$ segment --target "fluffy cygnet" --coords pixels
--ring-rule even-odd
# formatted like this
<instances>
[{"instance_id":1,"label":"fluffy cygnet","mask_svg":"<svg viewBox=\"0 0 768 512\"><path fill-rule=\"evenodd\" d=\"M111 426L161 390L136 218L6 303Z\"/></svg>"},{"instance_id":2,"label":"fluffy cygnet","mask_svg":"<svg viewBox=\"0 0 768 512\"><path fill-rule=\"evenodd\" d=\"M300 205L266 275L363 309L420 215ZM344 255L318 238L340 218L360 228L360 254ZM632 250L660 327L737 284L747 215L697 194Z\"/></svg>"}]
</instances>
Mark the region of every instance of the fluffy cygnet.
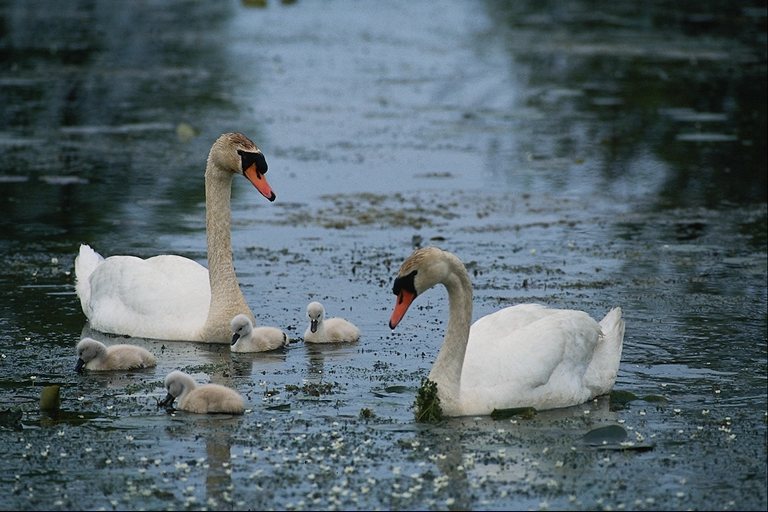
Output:
<instances>
[{"instance_id":1,"label":"fluffy cygnet","mask_svg":"<svg viewBox=\"0 0 768 512\"><path fill-rule=\"evenodd\" d=\"M170 407L176 398L180 399L177 409L195 413L203 414L210 413L243 414L245 409L243 398L234 390L224 386L213 383L198 385L191 376L183 372L176 370L168 374L165 380L165 386L168 392L166 398L158 403L158 407Z\"/></svg>"},{"instance_id":2,"label":"fluffy cygnet","mask_svg":"<svg viewBox=\"0 0 768 512\"><path fill-rule=\"evenodd\" d=\"M325 319L325 309L321 303L316 301L310 303L307 307L307 316L310 322L309 326L304 333L304 341L311 343L322 343L353 342L358 341L360 336L360 331L355 325L344 319L338 317Z\"/></svg>"},{"instance_id":3,"label":"fluffy cygnet","mask_svg":"<svg viewBox=\"0 0 768 512\"><path fill-rule=\"evenodd\" d=\"M125 370L152 367L156 366L156 359L154 355L142 347L126 344L116 344L108 347L99 341L86 337L79 342L76 347L78 358L75 369L76 372L82 372L83 368L96 371Z\"/></svg>"},{"instance_id":4,"label":"fluffy cygnet","mask_svg":"<svg viewBox=\"0 0 768 512\"><path fill-rule=\"evenodd\" d=\"M288 338L285 332L277 328L265 326L254 327L250 319L245 314L239 314L233 318L230 325L233 333L231 344L231 352L261 352L274 350L288 345Z\"/></svg>"}]
</instances>

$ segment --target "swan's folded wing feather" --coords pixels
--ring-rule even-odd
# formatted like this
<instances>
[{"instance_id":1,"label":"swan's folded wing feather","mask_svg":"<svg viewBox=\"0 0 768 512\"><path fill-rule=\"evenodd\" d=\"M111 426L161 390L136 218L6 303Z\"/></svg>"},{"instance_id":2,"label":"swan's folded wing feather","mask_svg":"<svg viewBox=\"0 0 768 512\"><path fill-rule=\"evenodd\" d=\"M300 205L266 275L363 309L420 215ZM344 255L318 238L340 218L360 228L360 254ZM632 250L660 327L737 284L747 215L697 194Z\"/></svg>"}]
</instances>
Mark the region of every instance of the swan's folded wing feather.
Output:
<instances>
[{"instance_id":1,"label":"swan's folded wing feather","mask_svg":"<svg viewBox=\"0 0 768 512\"><path fill-rule=\"evenodd\" d=\"M521 304L513 306L507 307L484 316L480 318L472 324L471 328L470 337L479 342L498 338L501 333L506 334L519 330L543 317L550 315L553 310L549 309L542 305L536 304Z\"/></svg>"},{"instance_id":2,"label":"swan's folded wing feather","mask_svg":"<svg viewBox=\"0 0 768 512\"><path fill-rule=\"evenodd\" d=\"M508 318L506 331L500 317L495 318L496 332L490 329L492 324L488 323L479 330L472 326L463 368L461 386L462 401L471 400L493 402L504 407L535 406L539 403L565 403L579 400L584 391L582 380L599 337L599 325L584 312L569 310L552 310L543 308L536 311L523 311L522 319Z\"/></svg>"},{"instance_id":3,"label":"swan's folded wing feather","mask_svg":"<svg viewBox=\"0 0 768 512\"><path fill-rule=\"evenodd\" d=\"M157 332L166 332L165 339L190 339L189 334L199 332L206 320L210 301L210 288L207 269L190 259L172 255L161 255L145 260L131 256L113 256L105 260L91 275L90 320L92 326L98 330L136 336L156 337Z\"/></svg>"}]
</instances>

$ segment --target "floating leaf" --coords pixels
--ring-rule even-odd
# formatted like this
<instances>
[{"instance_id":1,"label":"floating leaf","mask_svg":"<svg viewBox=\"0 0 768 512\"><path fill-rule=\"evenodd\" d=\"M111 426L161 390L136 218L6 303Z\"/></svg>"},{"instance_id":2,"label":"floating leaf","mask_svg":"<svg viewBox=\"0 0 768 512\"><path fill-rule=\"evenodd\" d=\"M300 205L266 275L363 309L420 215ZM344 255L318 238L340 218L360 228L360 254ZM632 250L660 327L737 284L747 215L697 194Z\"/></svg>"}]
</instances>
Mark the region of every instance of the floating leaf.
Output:
<instances>
[{"instance_id":1,"label":"floating leaf","mask_svg":"<svg viewBox=\"0 0 768 512\"><path fill-rule=\"evenodd\" d=\"M582 437L582 441L586 444L596 446L608 444L617 444L626 441L628 437L627 431L622 427L618 425L611 425L597 428L590 431Z\"/></svg>"},{"instance_id":2,"label":"floating leaf","mask_svg":"<svg viewBox=\"0 0 768 512\"><path fill-rule=\"evenodd\" d=\"M625 409L628 403L638 399L637 395L633 393L628 391L612 390L610 393L610 410L614 411L617 410Z\"/></svg>"},{"instance_id":3,"label":"floating leaf","mask_svg":"<svg viewBox=\"0 0 768 512\"><path fill-rule=\"evenodd\" d=\"M624 451L646 451L651 450L656 446L652 443L638 442L629 440L627 431L622 427L618 425L610 425L597 428L590 431L582 437L583 444L601 450Z\"/></svg>"}]
</instances>

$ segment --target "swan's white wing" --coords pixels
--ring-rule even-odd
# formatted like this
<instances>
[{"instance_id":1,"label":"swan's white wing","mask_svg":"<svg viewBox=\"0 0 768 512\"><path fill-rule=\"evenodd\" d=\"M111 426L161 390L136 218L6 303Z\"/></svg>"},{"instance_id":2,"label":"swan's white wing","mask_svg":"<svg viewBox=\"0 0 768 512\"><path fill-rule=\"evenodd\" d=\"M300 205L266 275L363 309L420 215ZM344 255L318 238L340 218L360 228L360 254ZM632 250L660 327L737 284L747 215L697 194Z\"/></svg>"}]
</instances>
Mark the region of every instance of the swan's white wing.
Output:
<instances>
[{"instance_id":1,"label":"swan's white wing","mask_svg":"<svg viewBox=\"0 0 768 512\"><path fill-rule=\"evenodd\" d=\"M526 305L506 308L479 320L471 329L462 373L461 390L461 403L472 413L489 413L495 408L530 406L538 408L550 408L576 404L589 399L589 392L582 382L600 335L599 324L582 311L549 309L539 306Z\"/></svg>"},{"instance_id":2,"label":"swan's white wing","mask_svg":"<svg viewBox=\"0 0 768 512\"><path fill-rule=\"evenodd\" d=\"M142 337L184 340L195 340L205 323L210 303L210 288L207 269L193 260L173 255L160 255L145 260L131 256L113 256L104 260L90 275L90 298L86 313L92 326L99 331Z\"/></svg>"},{"instance_id":3,"label":"swan's white wing","mask_svg":"<svg viewBox=\"0 0 768 512\"><path fill-rule=\"evenodd\" d=\"M539 304L520 304L496 311L480 318L472 324L470 332L470 340L474 339L478 342L483 342L490 339L497 339L500 335L502 336L521 329L533 322L551 314L553 310Z\"/></svg>"}]
</instances>

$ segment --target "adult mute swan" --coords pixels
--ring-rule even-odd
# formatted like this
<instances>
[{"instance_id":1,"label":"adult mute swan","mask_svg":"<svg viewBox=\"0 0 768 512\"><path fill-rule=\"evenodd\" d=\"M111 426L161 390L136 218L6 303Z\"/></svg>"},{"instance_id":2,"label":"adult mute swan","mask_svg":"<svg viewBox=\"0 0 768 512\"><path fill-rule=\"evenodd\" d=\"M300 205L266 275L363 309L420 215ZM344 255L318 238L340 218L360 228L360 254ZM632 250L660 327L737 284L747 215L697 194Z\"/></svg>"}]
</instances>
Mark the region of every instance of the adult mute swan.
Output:
<instances>
[{"instance_id":1,"label":"adult mute swan","mask_svg":"<svg viewBox=\"0 0 768 512\"><path fill-rule=\"evenodd\" d=\"M170 407L176 398L180 399L178 409L194 413L202 414L213 413L244 414L244 400L238 392L228 387L213 383L198 385L191 376L183 372L176 370L167 375L165 381L165 387L168 393L163 401L158 402L159 407Z\"/></svg>"},{"instance_id":2,"label":"adult mute swan","mask_svg":"<svg viewBox=\"0 0 768 512\"><path fill-rule=\"evenodd\" d=\"M342 318L337 317L325 319L325 308L320 302L314 301L308 304L307 309L307 316L310 322L304 334L304 341L311 343L323 343L354 342L358 341L360 336L360 331L354 324Z\"/></svg>"},{"instance_id":3,"label":"adult mute swan","mask_svg":"<svg viewBox=\"0 0 768 512\"><path fill-rule=\"evenodd\" d=\"M245 314L254 322L254 317L239 287L232 260L230 199L233 176L243 174L268 201L275 201L275 195L264 176L267 171L267 163L259 148L241 133L227 133L220 136L211 147L207 161L205 179L207 250L209 269L190 259L175 255L161 255L143 259L132 256L112 256L105 259L87 245L82 245L75 261L76 289L84 313L93 328L101 332L167 340L182 340L215 343L230 343L230 321L236 314Z\"/></svg>"},{"instance_id":4,"label":"adult mute swan","mask_svg":"<svg viewBox=\"0 0 768 512\"><path fill-rule=\"evenodd\" d=\"M77 343L76 350L78 359L74 370L79 373L84 369L98 371L127 370L152 367L156 366L156 357L147 350L138 346L127 344L116 344L108 347L99 341L86 337Z\"/></svg>"},{"instance_id":5,"label":"adult mute swan","mask_svg":"<svg viewBox=\"0 0 768 512\"><path fill-rule=\"evenodd\" d=\"M432 246L417 250L403 262L393 286L396 302L389 324L392 330L397 326L416 297L436 284L444 284L449 296L449 317L444 340L428 378L435 382L443 413L448 416L485 415L496 409L531 407L541 410L577 405L610 391L615 381L619 366L625 327L620 307L613 308L599 323L582 311L549 308L536 304L524 304L508 307L483 317L470 326L472 314L472 285L463 263L453 254Z\"/></svg>"},{"instance_id":6,"label":"adult mute swan","mask_svg":"<svg viewBox=\"0 0 768 512\"><path fill-rule=\"evenodd\" d=\"M230 347L232 352L261 352L274 350L288 345L288 336L279 328L266 326L254 327L250 318L243 314L239 314L232 319L231 324L232 337Z\"/></svg>"}]
</instances>

